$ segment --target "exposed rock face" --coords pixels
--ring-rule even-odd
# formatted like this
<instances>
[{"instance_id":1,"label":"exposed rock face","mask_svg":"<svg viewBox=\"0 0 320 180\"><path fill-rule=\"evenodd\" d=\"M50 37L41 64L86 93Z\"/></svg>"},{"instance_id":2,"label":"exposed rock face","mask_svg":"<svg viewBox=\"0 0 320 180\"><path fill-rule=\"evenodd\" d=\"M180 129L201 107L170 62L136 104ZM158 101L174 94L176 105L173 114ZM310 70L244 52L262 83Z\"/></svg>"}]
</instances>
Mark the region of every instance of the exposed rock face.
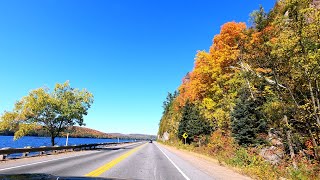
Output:
<instances>
[{"instance_id":1,"label":"exposed rock face","mask_svg":"<svg viewBox=\"0 0 320 180\"><path fill-rule=\"evenodd\" d=\"M284 149L282 141L282 139L277 136L276 133L272 132L270 132L274 130L270 130L268 134L268 141L270 142L271 146L263 148L260 152L259 155L263 157L265 159L272 164L276 164L280 162L284 155Z\"/></svg>"},{"instance_id":2,"label":"exposed rock face","mask_svg":"<svg viewBox=\"0 0 320 180\"><path fill-rule=\"evenodd\" d=\"M169 133L168 132L164 132L162 137L160 139L165 142L166 141L170 140L169 139Z\"/></svg>"},{"instance_id":3,"label":"exposed rock face","mask_svg":"<svg viewBox=\"0 0 320 180\"><path fill-rule=\"evenodd\" d=\"M269 147L264 148L260 151L259 155L263 157L265 159L272 164L278 164L280 162L284 155L284 153L283 149L275 146L271 146Z\"/></svg>"},{"instance_id":4,"label":"exposed rock face","mask_svg":"<svg viewBox=\"0 0 320 180\"><path fill-rule=\"evenodd\" d=\"M279 147L283 146L282 139L278 137L277 133L273 131L275 130L271 129L268 133L268 141L273 145Z\"/></svg>"}]
</instances>

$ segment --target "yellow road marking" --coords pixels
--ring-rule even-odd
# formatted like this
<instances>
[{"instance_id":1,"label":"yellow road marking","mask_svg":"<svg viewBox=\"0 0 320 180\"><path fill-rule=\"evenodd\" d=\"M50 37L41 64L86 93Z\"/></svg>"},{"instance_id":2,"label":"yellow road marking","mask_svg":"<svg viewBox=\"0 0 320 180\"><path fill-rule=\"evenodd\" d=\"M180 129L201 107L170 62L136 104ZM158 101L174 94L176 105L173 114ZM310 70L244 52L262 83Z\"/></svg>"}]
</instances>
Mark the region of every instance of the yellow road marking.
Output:
<instances>
[{"instance_id":1,"label":"yellow road marking","mask_svg":"<svg viewBox=\"0 0 320 180\"><path fill-rule=\"evenodd\" d=\"M96 177L100 175L108 170L114 166L128 157L135 152L142 148L145 144L141 145L129 151L117 158L104 165L89 173L84 176L92 177Z\"/></svg>"}]
</instances>

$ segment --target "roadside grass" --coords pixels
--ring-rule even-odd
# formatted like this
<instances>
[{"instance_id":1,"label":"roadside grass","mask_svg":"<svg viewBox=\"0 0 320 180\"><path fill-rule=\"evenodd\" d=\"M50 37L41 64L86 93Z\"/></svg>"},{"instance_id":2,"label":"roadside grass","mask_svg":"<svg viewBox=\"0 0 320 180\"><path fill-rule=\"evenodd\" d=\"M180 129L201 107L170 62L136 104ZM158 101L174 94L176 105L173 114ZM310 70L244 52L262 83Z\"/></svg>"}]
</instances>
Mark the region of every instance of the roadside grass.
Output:
<instances>
[{"instance_id":1,"label":"roadside grass","mask_svg":"<svg viewBox=\"0 0 320 180\"><path fill-rule=\"evenodd\" d=\"M225 136L220 132L214 132L210 138L209 143L205 145L199 146L195 143L190 145L189 144L185 144L178 140L167 142L160 142L166 145L173 146L177 148L200 154L205 155L218 161L220 165L227 166L236 171L242 174L244 174L254 179L261 179L265 180L278 179L297 179L301 180L314 179L320 179L320 165L316 162L311 162L301 156L296 159L298 168L294 169L288 157L284 157L280 164L273 165L258 155L259 148L247 148L241 147L234 142L233 143L233 138Z\"/></svg>"}]
</instances>

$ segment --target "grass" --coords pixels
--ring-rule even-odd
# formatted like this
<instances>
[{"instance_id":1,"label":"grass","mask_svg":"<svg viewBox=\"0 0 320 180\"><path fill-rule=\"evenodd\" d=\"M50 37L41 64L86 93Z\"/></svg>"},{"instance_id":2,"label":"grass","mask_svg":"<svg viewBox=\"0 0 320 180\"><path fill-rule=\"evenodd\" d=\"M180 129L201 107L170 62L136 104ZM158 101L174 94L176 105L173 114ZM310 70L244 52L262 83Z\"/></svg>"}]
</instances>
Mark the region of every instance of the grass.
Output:
<instances>
[{"instance_id":1,"label":"grass","mask_svg":"<svg viewBox=\"0 0 320 180\"><path fill-rule=\"evenodd\" d=\"M298 168L294 169L288 157L285 157L280 164L273 165L268 162L260 156L258 154L260 148L247 148L241 147L234 143L232 138L224 136L221 133L217 132L212 135L210 140L208 144L198 147L197 148L197 144L186 145L179 141L173 141L164 143L164 144L176 147L176 148L185 150L207 156L214 159L218 160L219 164L227 166L240 173L244 174L253 178L254 179L297 179L301 180L314 179L320 179L320 165L316 162L312 162L300 156L297 157L297 162Z\"/></svg>"}]
</instances>

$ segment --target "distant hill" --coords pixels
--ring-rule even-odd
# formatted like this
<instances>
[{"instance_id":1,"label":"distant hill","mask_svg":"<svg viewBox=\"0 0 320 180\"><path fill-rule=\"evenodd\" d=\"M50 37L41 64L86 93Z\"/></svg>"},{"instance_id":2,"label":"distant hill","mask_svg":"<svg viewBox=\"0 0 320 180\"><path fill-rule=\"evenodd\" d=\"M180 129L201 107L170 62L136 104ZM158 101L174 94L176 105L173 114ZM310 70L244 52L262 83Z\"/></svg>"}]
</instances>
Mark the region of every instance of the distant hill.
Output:
<instances>
[{"instance_id":1,"label":"distant hill","mask_svg":"<svg viewBox=\"0 0 320 180\"><path fill-rule=\"evenodd\" d=\"M156 138L156 136L154 135L138 134L129 134L113 133L109 133L110 135L124 139L136 139L147 140L151 139L155 140Z\"/></svg>"},{"instance_id":2,"label":"distant hill","mask_svg":"<svg viewBox=\"0 0 320 180\"><path fill-rule=\"evenodd\" d=\"M62 137L66 137L67 133L68 132L69 132L69 137L86 138L111 138L130 139L136 139L143 140L154 139L157 137L153 135L135 134L131 134L111 133L105 133L100 131L85 127L74 126L67 131L62 133L61 134ZM40 125L39 127L32 131L27 135L32 136L37 136L44 137L49 136L49 135ZM0 135L10 135L10 136L14 135L14 132L7 130L3 131L0 131Z\"/></svg>"},{"instance_id":3,"label":"distant hill","mask_svg":"<svg viewBox=\"0 0 320 180\"><path fill-rule=\"evenodd\" d=\"M75 127L70 128L69 131L69 137L78 137L95 138L116 138L110 134L106 133L100 131L85 127L73 126ZM63 132L65 133L62 133L62 136L66 136L67 132Z\"/></svg>"}]
</instances>

